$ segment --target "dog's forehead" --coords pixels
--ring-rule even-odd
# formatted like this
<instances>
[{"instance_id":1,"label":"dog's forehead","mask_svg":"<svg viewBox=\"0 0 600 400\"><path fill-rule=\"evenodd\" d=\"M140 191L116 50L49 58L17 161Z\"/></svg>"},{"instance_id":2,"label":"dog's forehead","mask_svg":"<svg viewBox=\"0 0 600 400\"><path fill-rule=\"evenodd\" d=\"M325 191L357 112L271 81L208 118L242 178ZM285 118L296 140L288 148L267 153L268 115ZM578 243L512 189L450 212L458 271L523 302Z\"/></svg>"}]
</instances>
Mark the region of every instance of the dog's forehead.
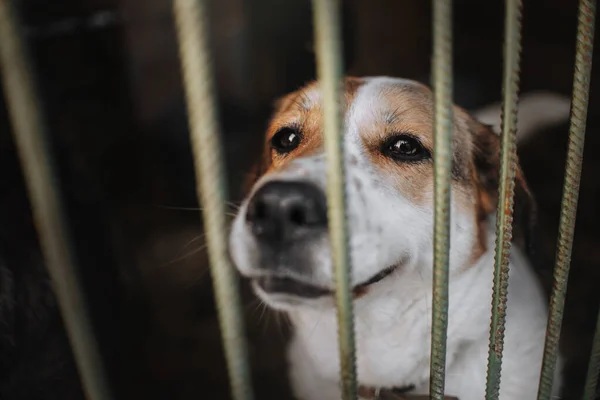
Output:
<instances>
[{"instance_id":1,"label":"dog's forehead","mask_svg":"<svg viewBox=\"0 0 600 400\"><path fill-rule=\"evenodd\" d=\"M347 77L344 82L344 96L342 108L346 124L367 124L378 120L392 122L402 113L409 111L427 113L431 113L432 107L432 95L430 89L415 81L405 79L386 77L369 77L361 78ZM279 100L271 125L270 133L273 134L277 129L286 124L307 125L309 130L322 124L322 113L323 99L321 85L317 82L311 82L300 89L291 93ZM409 118L412 114L406 114L403 118Z\"/></svg>"},{"instance_id":2,"label":"dog's forehead","mask_svg":"<svg viewBox=\"0 0 600 400\"><path fill-rule=\"evenodd\" d=\"M360 102L360 108L368 107L372 110L377 108L398 107L412 103L421 103L430 105L432 97L429 88L415 81L405 79L385 77L376 77L354 78L350 77L345 79L344 86L344 110L347 112L352 109L356 102ZM307 111L313 108L321 108L323 100L321 86L316 82L312 82L295 93L295 102L302 110Z\"/></svg>"},{"instance_id":3,"label":"dog's forehead","mask_svg":"<svg viewBox=\"0 0 600 400\"><path fill-rule=\"evenodd\" d=\"M348 106L345 114L346 120L347 132L365 140L380 140L391 133L411 132L422 138L427 145L431 145L431 116L433 111L431 91L426 87L414 81L383 77L381 78L368 78L358 90L352 101Z\"/></svg>"},{"instance_id":4,"label":"dog's forehead","mask_svg":"<svg viewBox=\"0 0 600 400\"><path fill-rule=\"evenodd\" d=\"M433 129L434 101L432 91L426 86L418 82L406 79L387 77L367 77L361 78L347 77L344 81L342 108L345 128L344 132L346 144L355 148L374 148L394 134L408 133L417 137L429 151L433 151ZM275 157L268 170L273 170L288 164L291 160L309 156L323 152L323 97L320 83L312 82L300 89L287 95L278 101L275 112L266 135L267 143L280 129L291 127L300 131L303 137L300 147L288 157ZM469 118L466 112L454 106L454 129L453 140L454 175L464 179L469 176L468 154L472 151L472 140L466 125Z\"/></svg>"},{"instance_id":5,"label":"dog's forehead","mask_svg":"<svg viewBox=\"0 0 600 400\"><path fill-rule=\"evenodd\" d=\"M428 87L416 81L407 79L388 77L383 77L370 77L362 78L363 84L360 88L363 88L363 93L377 96L396 95L403 96L407 99L412 98L416 100L425 100L430 101L432 94ZM389 100L393 100L391 97Z\"/></svg>"}]
</instances>

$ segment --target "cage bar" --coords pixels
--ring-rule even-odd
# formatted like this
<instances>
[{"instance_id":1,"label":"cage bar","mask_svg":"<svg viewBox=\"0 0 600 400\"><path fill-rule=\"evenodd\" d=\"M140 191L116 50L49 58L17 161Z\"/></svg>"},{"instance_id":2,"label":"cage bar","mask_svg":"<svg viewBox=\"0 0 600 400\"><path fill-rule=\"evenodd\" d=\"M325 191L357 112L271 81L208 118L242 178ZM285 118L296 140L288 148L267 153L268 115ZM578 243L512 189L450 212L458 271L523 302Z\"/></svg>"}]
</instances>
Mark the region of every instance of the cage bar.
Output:
<instances>
[{"instance_id":1,"label":"cage bar","mask_svg":"<svg viewBox=\"0 0 600 400\"><path fill-rule=\"evenodd\" d=\"M597 397L596 393L599 374L600 372L600 311L597 317L597 319L595 331L587 374L584 390L583 400L595 400Z\"/></svg>"},{"instance_id":2,"label":"cage bar","mask_svg":"<svg viewBox=\"0 0 600 400\"><path fill-rule=\"evenodd\" d=\"M339 0L313 0L313 11L317 57L317 69L323 97L323 111L325 146L327 158L327 170L328 184L327 190L329 227L336 282L336 301L338 320L338 342L340 359L342 396L344 400L357 399L357 388L353 310L350 273L351 263L348 251L349 237L347 223L342 114L341 103L343 98L342 87L342 45L340 32L339 9Z\"/></svg>"},{"instance_id":3,"label":"cage bar","mask_svg":"<svg viewBox=\"0 0 600 400\"><path fill-rule=\"evenodd\" d=\"M237 400L252 400L253 396L248 363L248 354L243 324L243 318L236 274L228 256L226 218L226 187L218 120L216 115L212 68L210 64L209 43L207 36L207 3L202 0L174 0L174 11L186 98L192 148L194 158L198 196L201 201L203 219L206 233L211 274L214 286L219 321L233 398Z\"/></svg>"},{"instance_id":4,"label":"cage bar","mask_svg":"<svg viewBox=\"0 0 600 400\"><path fill-rule=\"evenodd\" d=\"M80 375L86 397L91 400L108 400L112 398L89 314L86 300L81 287L71 241L59 192L53 161L47 143L47 135L43 113L36 90L31 66L15 10L9 0L0 0L0 69L2 73L4 92L15 140L40 241L42 251Z\"/></svg>"},{"instance_id":5,"label":"cage bar","mask_svg":"<svg viewBox=\"0 0 600 400\"><path fill-rule=\"evenodd\" d=\"M501 162L499 186L499 196L496 220L496 235L491 324L486 385L486 400L494 400L499 398L506 312L509 270L509 261L512 233L514 194L515 179L517 163L516 146L516 137L520 72L521 34L521 14L522 4L521 0L507 0L506 4L504 49L502 123L501 152Z\"/></svg>"},{"instance_id":6,"label":"cage bar","mask_svg":"<svg viewBox=\"0 0 600 400\"><path fill-rule=\"evenodd\" d=\"M73 350L86 395L90 400L108 400L112 398L79 279L57 183L52 156L48 150L44 118L36 92L33 76L14 10L9 0L0 0L0 63L7 105L44 256ZM219 319L233 398L237 400L252 400L253 396L237 279L227 253L226 187L208 44L206 2L202 0L174 0L174 9L197 179ZM339 0L313 0L318 74L323 94L325 143L328 165L328 210L336 286L336 304L338 315L341 387L344 399L357 399L356 361L346 202L342 113L343 85L339 12ZM452 107L452 0L433 0L433 26L434 152L435 203L433 298L431 346L430 399L444 400L447 323L448 319L448 285L453 114ZM549 400L553 383L568 280L582 165L593 52L596 0L580 0L575 68L567 160L559 227L554 282L551 295L546 338L537 400ZM498 399L500 384L505 323L516 167L516 135L520 53L522 0L507 0L505 26L501 164L497 219L494 284L486 390L486 399ZM594 399L600 366L600 316L599 312L583 399Z\"/></svg>"},{"instance_id":7,"label":"cage bar","mask_svg":"<svg viewBox=\"0 0 600 400\"><path fill-rule=\"evenodd\" d=\"M537 400L550 400L555 371L558 351L560 332L562 324L567 285L573 241L581 172L582 166L592 64L596 4L596 0L580 0L578 22L574 79L565 177L559 222L558 241L554 274L554 281L551 293L548 322L540 380Z\"/></svg>"},{"instance_id":8,"label":"cage bar","mask_svg":"<svg viewBox=\"0 0 600 400\"><path fill-rule=\"evenodd\" d=\"M435 186L434 239L434 259L431 348L430 377L430 397L434 400L442 400L444 396L447 327L448 319L448 281L450 230L450 186L452 155L451 141L453 129L452 92L452 0L433 0L433 61L434 117L434 182Z\"/></svg>"}]
</instances>

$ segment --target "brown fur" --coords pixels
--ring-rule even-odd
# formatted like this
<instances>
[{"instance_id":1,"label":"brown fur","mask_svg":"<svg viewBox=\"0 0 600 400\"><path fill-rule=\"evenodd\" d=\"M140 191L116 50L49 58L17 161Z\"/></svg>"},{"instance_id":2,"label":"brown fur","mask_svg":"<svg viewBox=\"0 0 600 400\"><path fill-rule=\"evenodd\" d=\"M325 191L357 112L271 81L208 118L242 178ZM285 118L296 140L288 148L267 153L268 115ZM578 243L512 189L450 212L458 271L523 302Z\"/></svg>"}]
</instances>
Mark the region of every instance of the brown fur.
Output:
<instances>
[{"instance_id":1,"label":"brown fur","mask_svg":"<svg viewBox=\"0 0 600 400\"><path fill-rule=\"evenodd\" d=\"M360 129L364 148L374 165L393 176L395 188L415 204L426 206L433 203L434 182L432 158L413 163L397 163L381 153L381 146L390 136L405 133L416 137L433 156L434 105L432 90L414 81L382 88L380 95L387 107L375 111L374 119ZM500 165L500 139L492 130L475 120L463 109L454 106L454 130L452 140L453 155L452 170L452 194L461 208L472 214L477 225L479 240L473 250L473 263L487 250L488 216L496 210L498 199L498 189ZM303 88L287 95L276 102L274 115L267 130L264 152L252 178L251 184L265 173L282 168L294 158L305 157L323 151L322 116L317 82L311 82ZM515 242L526 250L534 212L534 202L519 166L517 166L515 183L514 230ZM303 136L299 147L289 154L279 155L271 151L270 140L280 129L292 127ZM345 81L343 112L346 112L351 105L359 88L366 82L362 79L349 77Z\"/></svg>"},{"instance_id":2,"label":"brown fur","mask_svg":"<svg viewBox=\"0 0 600 400\"><path fill-rule=\"evenodd\" d=\"M477 213L480 230L484 229L487 215L495 211L498 205L498 189L500 174L500 138L489 128L471 119L469 126L474 137L475 149L474 153L475 173L474 179L477 189ZM513 241L528 253L531 249L531 237L536 213L535 202L526 182L520 166L517 162L515 180L513 214Z\"/></svg>"},{"instance_id":3,"label":"brown fur","mask_svg":"<svg viewBox=\"0 0 600 400\"><path fill-rule=\"evenodd\" d=\"M318 86L317 82L310 82L302 88L284 96L275 102L273 117L268 126L262 155L255 165L245 186L245 191L249 192L256 181L264 174L274 169L280 168L288 162L291 157L274 156L269 143L273 136L281 129L285 127L293 127L299 130L303 138L301 145L294 153L294 157L306 156L323 150L322 121L322 110L319 104L312 103L308 95L312 91L317 90ZM347 110L358 90L364 83L363 79L348 76L345 81L343 110Z\"/></svg>"}]
</instances>

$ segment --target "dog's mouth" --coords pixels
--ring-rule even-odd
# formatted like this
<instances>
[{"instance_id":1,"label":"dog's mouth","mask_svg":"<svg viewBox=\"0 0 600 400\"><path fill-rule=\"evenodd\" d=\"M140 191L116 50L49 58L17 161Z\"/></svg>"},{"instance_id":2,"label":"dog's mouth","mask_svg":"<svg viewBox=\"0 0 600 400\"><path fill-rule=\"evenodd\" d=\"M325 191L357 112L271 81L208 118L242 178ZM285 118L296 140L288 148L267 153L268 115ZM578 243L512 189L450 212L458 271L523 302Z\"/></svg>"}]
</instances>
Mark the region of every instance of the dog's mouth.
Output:
<instances>
[{"instance_id":1,"label":"dog's mouth","mask_svg":"<svg viewBox=\"0 0 600 400\"><path fill-rule=\"evenodd\" d=\"M269 276L262 276L253 279L256 284L263 291L268 294L277 295L275 294L291 295L308 299L314 299L334 294L333 290L306 283L289 277ZM354 286L352 290L354 296L358 297L365 293L367 287L384 279L395 271L398 265L394 265L383 270L364 282Z\"/></svg>"}]
</instances>

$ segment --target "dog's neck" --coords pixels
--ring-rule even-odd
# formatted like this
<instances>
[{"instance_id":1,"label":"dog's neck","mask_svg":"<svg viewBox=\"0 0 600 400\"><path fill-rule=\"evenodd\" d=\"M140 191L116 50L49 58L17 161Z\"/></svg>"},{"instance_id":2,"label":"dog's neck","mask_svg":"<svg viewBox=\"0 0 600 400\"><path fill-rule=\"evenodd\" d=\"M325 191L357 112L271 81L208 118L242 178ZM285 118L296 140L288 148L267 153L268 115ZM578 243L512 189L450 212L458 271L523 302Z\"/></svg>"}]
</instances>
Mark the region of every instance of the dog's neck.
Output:
<instances>
[{"instance_id":1,"label":"dog's neck","mask_svg":"<svg viewBox=\"0 0 600 400\"><path fill-rule=\"evenodd\" d=\"M389 387L422 386L429 380L429 341L431 329L431 316L432 277L419 272L427 269L416 266L407 271L400 270L372 287L368 294L354 302L356 342L359 362L358 368L360 383L369 386ZM449 278L450 318L448 329L448 361L452 363L453 353L464 341L486 339L489 329L490 300L494 254L494 238L490 236L486 252L472 265L461 269ZM336 311L333 302L321 307L295 309L288 314L296 328L296 338L304 347L313 349L315 353L323 357L319 362L324 369L331 369L331 374L335 376L338 364Z\"/></svg>"}]
</instances>

